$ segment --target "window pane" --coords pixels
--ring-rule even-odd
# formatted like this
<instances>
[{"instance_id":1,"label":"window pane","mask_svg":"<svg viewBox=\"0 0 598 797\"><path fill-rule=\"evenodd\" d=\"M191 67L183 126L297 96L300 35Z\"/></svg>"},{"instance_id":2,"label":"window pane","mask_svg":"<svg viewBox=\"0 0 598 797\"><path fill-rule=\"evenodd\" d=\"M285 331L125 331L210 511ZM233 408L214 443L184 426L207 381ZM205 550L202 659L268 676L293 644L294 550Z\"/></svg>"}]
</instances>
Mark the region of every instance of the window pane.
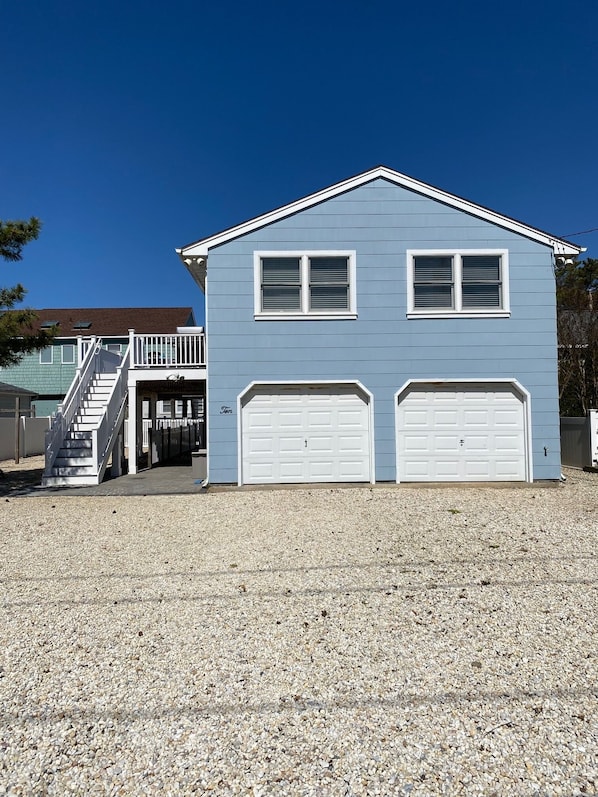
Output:
<instances>
[{"instance_id":1,"label":"window pane","mask_svg":"<svg viewBox=\"0 0 598 797\"><path fill-rule=\"evenodd\" d=\"M275 257L270 258L262 258L262 285L298 285L300 282L300 258Z\"/></svg>"},{"instance_id":2,"label":"window pane","mask_svg":"<svg viewBox=\"0 0 598 797\"><path fill-rule=\"evenodd\" d=\"M462 290L462 300L463 308L494 308L501 307L501 295L500 285L494 284L464 284Z\"/></svg>"},{"instance_id":3,"label":"window pane","mask_svg":"<svg viewBox=\"0 0 598 797\"><path fill-rule=\"evenodd\" d=\"M414 304L415 308L453 308L452 291L452 286L439 284L437 285L415 285L414 290Z\"/></svg>"},{"instance_id":4,"label":"window pane","mask_svg":"<svg viewBox=\"0 0 598 797\"><path fill-rule=\"evenodd\" d=\"M415 258L415 283L424 282L452 282L452 256L419 256Z\"/></svg>"},{"instance_id":5,"label":"window pane","mask_svg":"<svg viewBox=\"0 0 598 797\"><path fill-rule=\"evenodd\" d=\"M327 257L314 257L310 258L310 284L341 284L346 285L348 282L348 258L344 257Z\"/></svg>"},{"instance_id":6,"label":"window pane","mask_svg":"<svg viewBox=\"0 0 598 797\"><path fill-rule=\"evenodd\" d=\"M348 299L348 286L312 286L310 290L310 310L345 310L349 308Z\"/></svg>"},{"instance_id":7,"label":"window pane","mask_svg":"<svg viewBox=\"0 0 598 797\"><path fill-rule=\"evenodd\" d=\"M74 344L63 344L62 349L62 364L73 364L75 361L75 348Z\"/></svg>"},{"instance_id":8,"label":"window pane","mask_svg":"<svg viewBox=\"0 0 598 797\"><path fill-rule=\"evenodd\" d=\"M262 311L281 311L300 310L300 287L274 286L276 287L264 287L262 290Z\"/></svg>"},{"instance_id":9,"label":"window pane","mask_svg":"<svg viewBox=\"0 0 598 797\"><path fill-rule=\"evenodd\" d=\"M53 360L53 351L51 346L45 348L40 351L40 364L52 364Z\"/></svg>"},{"instance_id":10,"label":"window pane","mask_svg":"<svg viewBox=\"0 0 598 797\"><path fill-rule=\"evenodd\" d=\"M500 255L476 255L474 256L463 256L462 260L463 278L463 282L477 282L490 281L499 282L501 278L500 275Z\"/></svg>"}]
</instances>

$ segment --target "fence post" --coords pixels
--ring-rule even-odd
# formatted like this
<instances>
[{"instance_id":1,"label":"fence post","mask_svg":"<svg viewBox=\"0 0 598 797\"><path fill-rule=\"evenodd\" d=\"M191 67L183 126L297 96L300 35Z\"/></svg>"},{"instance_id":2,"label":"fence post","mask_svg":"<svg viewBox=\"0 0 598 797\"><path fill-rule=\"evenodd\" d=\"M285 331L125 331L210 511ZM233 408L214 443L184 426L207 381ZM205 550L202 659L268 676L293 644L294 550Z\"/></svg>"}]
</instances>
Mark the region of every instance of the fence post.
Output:
<instances>
[{"instance_id":1,"label":"fence post","mask_svg":"<svg viewBox=\"0 0 598 797\"><path fill-rule=\"evenodd\" d=\"M15 398L15 456L14 458L15 464L19 464L20 460L20 397L18 394Z\"/></svg>"}]
</instances>

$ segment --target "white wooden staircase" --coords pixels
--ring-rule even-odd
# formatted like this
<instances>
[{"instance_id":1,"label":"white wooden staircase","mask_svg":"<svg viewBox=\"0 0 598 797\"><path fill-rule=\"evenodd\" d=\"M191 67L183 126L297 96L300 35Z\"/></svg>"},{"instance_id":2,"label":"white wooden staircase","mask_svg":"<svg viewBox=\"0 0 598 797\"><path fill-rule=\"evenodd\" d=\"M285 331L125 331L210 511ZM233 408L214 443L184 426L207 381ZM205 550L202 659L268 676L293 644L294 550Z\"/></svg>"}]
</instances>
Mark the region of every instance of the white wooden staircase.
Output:
<instances>
[{"instance_id":1,"label":"white wooden staircase","mask_svg":"<svg viewBox=\"0 0 598 797\"><path fill-rule=\"evenodd\" d=\"M63 403L59 407L51 428L46 434L46 465L42 483L43 487L99 484L103 478L115 445L121 436L127 397L128 349L123 358L102 348L102 341L96 338L91 344L77 372ZM120 456L119 446L115 452L115 458Z\"/></svg>"}]
</instances>

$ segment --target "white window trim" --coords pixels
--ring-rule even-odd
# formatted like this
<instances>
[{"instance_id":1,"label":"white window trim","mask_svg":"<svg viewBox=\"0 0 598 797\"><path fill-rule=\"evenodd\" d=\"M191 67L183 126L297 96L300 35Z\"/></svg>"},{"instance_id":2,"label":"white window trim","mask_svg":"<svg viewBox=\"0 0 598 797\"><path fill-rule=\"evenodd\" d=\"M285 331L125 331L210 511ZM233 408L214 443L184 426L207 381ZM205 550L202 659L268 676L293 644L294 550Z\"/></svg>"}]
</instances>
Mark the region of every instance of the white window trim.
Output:
<instances>
[{"instance_id":1,"label":"white window trim","mask_svg":"<svg viewBox=\"0 0 598 797\"><path fill-rule=\"evenodd\" d=\"M259 320L283 320L287 321L304 320L328 320L353 319L357 318L356 299L356 250L261 250L254 252L254 319ZM322 311L309 311L309 291L308 264L311 257L348 257L349 299L349 308L345 310L334 311L330 310ZM261 259L266 257L293 257L300 258L301 294L302 311L262 311L261 280Z\"/></svg>"},{"instance_id":2,"label":"white window trim","mask_svg":"<svg viewBox=\"0 0 598 797\"><path fill-rule=\"evenodd\" d=\"M407 250L407 318L451 318L510 317L509 276L509 266L508 249L450 249ZM470 308L462 309L462 257L472 255L497 255L501 257L501 278L502 306L494 310L487 308L477 310ZM414 285L415 269L414 265L416 256L441 256L452 257L454 264L455 308L451 309L415 308Z\"/></svg>"}]
</instances>

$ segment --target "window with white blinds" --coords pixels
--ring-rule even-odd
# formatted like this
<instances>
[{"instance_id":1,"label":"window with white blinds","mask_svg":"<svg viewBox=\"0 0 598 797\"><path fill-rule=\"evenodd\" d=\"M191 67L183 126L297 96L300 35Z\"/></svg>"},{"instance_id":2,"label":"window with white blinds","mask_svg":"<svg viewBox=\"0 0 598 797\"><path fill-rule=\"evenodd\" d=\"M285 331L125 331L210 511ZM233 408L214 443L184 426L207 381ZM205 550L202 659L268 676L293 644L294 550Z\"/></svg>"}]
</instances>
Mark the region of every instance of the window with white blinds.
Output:
<instances>
[{"instance_id":1,"label":"window with white blinds","mask_svg":"<svg viewBox=\"0 0 598 797\"><path fill-rule=\"evenodd\" d=\"M508 315L508 253L503 250L485 250L479 251L464 250L451 252L443 251L411 251L407 252L409 282L408 287L408 316L444 316L457 314L474 315Z\"/></svg>"},{"instance_id":2,"label":"window with white blinds","mask_svg":"<svg viewBox=\"0 0 598 797\"><path fill-rule=\"evenodd\" d=\"M256 317L264 318L331 317L355 317L355 293L354 288L355 252L255 252L256 290Z\"/></svg>"}]
</instances>

